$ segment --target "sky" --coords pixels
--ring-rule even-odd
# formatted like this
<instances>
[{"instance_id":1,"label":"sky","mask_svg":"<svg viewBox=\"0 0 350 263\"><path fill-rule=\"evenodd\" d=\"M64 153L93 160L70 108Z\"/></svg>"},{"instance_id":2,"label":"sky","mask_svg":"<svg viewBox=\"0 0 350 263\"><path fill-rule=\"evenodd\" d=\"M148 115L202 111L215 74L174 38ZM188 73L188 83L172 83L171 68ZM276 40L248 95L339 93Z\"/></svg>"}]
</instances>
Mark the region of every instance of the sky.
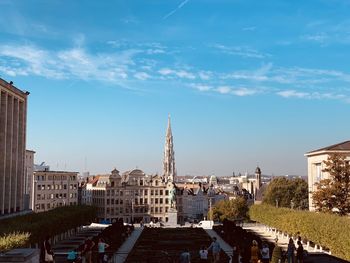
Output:
<instances>
[{"instance_id":1,"label":"sky","mask_svg":"<svg viewBox=\"0 0 350 263\"><path fill-rule=\"evenodd\" d=\"M349 139L350 75L350 2L346 0L271 1L247 0L172 0L116 1L0 0L0 77L8 81L12 80L17 88L29 91L27 125L27 148L36 151L35 163L47 162L53 170L88 171L92 174L106 173L115 168L122 171L138 168L148 173L161 173L168 113L171 117L177 173L181 175L208 175L227 176L234 173L254 172L256 165L260 166L263 174L282 175L307 175L306 152Z\"/></svg>"}]
</instances>

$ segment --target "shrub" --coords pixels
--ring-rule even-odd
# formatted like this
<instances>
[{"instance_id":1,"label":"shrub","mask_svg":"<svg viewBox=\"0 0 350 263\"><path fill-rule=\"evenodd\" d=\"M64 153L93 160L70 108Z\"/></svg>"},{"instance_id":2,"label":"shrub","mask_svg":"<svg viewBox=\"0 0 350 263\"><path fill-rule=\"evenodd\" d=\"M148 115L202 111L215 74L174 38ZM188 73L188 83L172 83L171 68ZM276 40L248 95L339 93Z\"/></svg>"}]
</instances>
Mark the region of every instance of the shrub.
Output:
<instances>
[{"instance_id":1,"label":"shrub","mask_svg":"<svg viewBox=\"0 0 350 263\"><path fill-rule=\"evenodd\" d=\"M304 211L300 211L284 208L279 208L269 205L253 205L250 209L249 213L251 219L262 223L294 236L299 232L302 237L322 246L330 249L333 254L343 259L350 260L350 217L341 217L336 215Z\"/></svg>"},{"instance_id":2,"label":"shrub","mask_svg":"<svg viewBox=\"0 0 350 263\"><path fill-rule=\"evenodd\" d=\"M5 251L9 250L13 248L23 247L27 245L28 245L30 234L28 233L10 233L12 234L7 234L0 237L0 251Z\"/></svg>"},{"instance_id":3,"label":"shrub","mask_svg":"<svg viewBox=\"0 0 350 263\"><path fill-rule=\"evenodd\" d=\"M40 213L35 213L4 219L0 221L0 250L6 250L14 248L22 247L29 244L33 244L42 242L46 236L53 236L67 231L74 228L91 223L96 218L96 208L89 206L67 206L63 207L59 207L49 211Z\"/></svg>"}]
</instances>

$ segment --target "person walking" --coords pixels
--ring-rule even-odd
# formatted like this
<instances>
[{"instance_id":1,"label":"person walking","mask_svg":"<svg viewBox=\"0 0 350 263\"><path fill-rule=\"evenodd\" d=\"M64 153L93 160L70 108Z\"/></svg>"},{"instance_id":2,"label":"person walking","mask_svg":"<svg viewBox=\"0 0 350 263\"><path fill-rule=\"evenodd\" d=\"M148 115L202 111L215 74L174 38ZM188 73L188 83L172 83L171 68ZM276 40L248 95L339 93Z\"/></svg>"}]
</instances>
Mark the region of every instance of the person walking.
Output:
<instances>
[{"instance_id":1,"label":"person walking","mask_svg":"<svg viewBox=\"0 0 350 263\"><path fill-rule=\"evenodd\" d=\"M99 238L98 247L99 263L103 263L105 256L104 258L106 248L110 247L109 246L107 243L106 244L102 238Z\"/></svg>"},{"instance_id":2,"label":"person walking","mask_svg":"<svg viewBox=\"0 0 350 263\"><path fill-rule=\"evenodd\" d=\"M213 263L218 263L220 259L220 255L221 247L219 243L218 241L217 243L217 239L218 238L214 237L211 239L213 240L211 244L210 245L207 250L212 250L213 256Z\"/></svg>"},{"instance_id":3,"label":"person walking","mask_svg":"<svg viewBox=\"0 0 350 263\"><path fill-rule=\"evenodd\" d=\"M294 251L296 250L293 239L291 238L290 237L288 245L287 252L288 263L294 263Z\"/></svg>"},{"instance_id":4,"label":"person walking","mask_svg":"<svg viewBox=\"0 0 350 263\"><path fill-rule=\"evenodd\" d=\"M304 251L302 244L300 240L298 240L297 243L298 247L297 250L297 254L296 259L297 257L297 263L303 263Z\"/></svg>"},{"instance_id":5,"label":"person walking","mask_svg":"<svg viewBox=\"0 0 350 263\"><path fill-rule=\"evenodd\" d=\"M251 251L251 255L250 262L253 263L257 263L259 259L259 251L258 244L256 240L253 240L252 242Z\"/></svg>"},{"instance_id":6,"label":"person walking","mask_svg":"<svg viewBox=\"0 0 350 263\"><path fill-rule=\"evenodd\" d=\"M269 263L270 261L270 253L268 245L265 241L261 250L261 252L262 262L265 263Z\"/></svg>"},{"instance_id":7,"label":"person walking","mask_svg":"<svg viewBox=\"0 0 350 263\"><path fill-rule=\"evenodd\" d=\"M208 262L208 252L205 248L205 246L202 246L199 252L200 260L200 262L205 263L203 262Z\"/></svg>"}]
</instances>

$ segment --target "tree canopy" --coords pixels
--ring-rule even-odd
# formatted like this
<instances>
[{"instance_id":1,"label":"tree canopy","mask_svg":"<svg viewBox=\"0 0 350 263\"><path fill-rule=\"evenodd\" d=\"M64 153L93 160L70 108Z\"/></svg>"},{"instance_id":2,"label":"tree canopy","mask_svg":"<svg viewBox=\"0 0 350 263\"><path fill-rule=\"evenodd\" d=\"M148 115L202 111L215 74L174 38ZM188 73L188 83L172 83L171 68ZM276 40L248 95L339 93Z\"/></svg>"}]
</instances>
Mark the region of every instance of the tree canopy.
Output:
<instances>
[{"instance_id":1,"label":"tree canopy","mask_svg":"<svg viewBox=\"0 0 350 263\"><path fill-rule=\"evenodd\" d=\"M297 209L308 209L308 185L306 181L300 178L290 179L283 177L278 178L274 178L268 185L263 197L263 203L281 207L285 207Z\"/></svg>"},{"instance_id":2,"label":"tree canopy","mask_svg":"<svg viewBox=\"0 0 350 263\"><path fill-rule=\"evenodd\" d=\"M216 221L222 221L226 219L229 220L241 219L245 219L247 218L248 206L246 200L242 197L237 197L236 199L230 200L224 200L220 201L214 206L213 211L213 219Z\"/></svg>"},{"instance_id":3,"label":"tree canopy","mask_svg":"<svg viewBox=\"0 0 350 263\"><path fill-rule=\"evenodd\" d=\"M329 178L321 180L320 182L316 183L317 190L313 194L313 202L317 211L328 212L336 213L340 215L346 215L350 213L350 168L349 161L346 160L346 156L339 154L330 154L325 162L326 168L321 171L325 172L329 174Z\"/></svg>"}]
</instances>

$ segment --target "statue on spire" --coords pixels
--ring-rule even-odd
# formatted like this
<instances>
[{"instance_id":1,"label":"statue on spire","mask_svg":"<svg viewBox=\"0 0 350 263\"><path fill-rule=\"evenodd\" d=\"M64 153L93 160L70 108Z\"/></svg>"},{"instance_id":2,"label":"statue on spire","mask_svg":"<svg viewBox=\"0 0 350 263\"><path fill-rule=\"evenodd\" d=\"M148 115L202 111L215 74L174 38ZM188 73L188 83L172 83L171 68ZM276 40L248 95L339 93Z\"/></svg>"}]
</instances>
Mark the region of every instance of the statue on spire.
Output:
<instances>
[{"instance_id":1,"label":"statue on spire","mask_svg":"<svg viewBox=\"0 0 350 263\"><path fill-rule=\"evenodd\" d=\"M168 116L168 124L166 134L164 152L163 168L163 172L164 180L167 182L175 182L176 172L175 165L175 161L173 145L173 139L171 127L170 118L170 113Z\"/></svg>"}]
</instances>

